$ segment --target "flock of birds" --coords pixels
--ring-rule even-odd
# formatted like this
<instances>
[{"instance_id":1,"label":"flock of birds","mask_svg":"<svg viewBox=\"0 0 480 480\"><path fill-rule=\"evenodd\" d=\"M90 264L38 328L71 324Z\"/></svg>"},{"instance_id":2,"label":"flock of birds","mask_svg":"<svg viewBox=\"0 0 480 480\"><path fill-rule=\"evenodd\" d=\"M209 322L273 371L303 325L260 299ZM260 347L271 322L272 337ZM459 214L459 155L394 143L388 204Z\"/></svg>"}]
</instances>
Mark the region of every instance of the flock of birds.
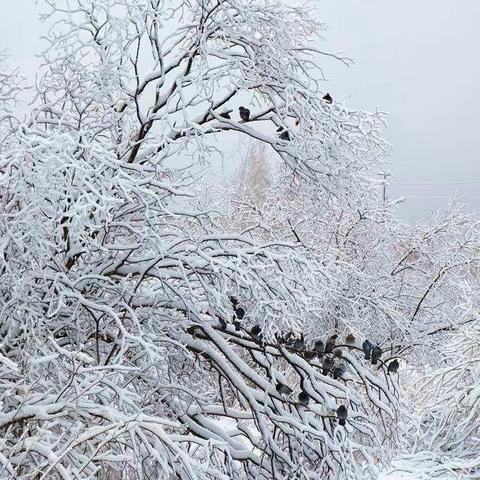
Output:
<instances>
[{"instance_id":1,"label":"flock of birds","mask_svg":"<svg viewBox=\"0 0 480 480\"><path fill-rule=\"evenodd\" d=\"M344 345L337 344L338 335L334 334L327 339L325 343L321 340L315 341L312 347L308 347L303 337L297 338L292 332L283 337L277 337L276 346L283 346L287 351L301 355L306 360L311 360L316 357L321 359L322 373L335 379L342 378L347 371L347 364L341 361L343 355L341 347L360 350L357 346L355 337L352 333L346 336ZM372 365L377 365L383 353L382 348L365 339L362 344L361 349L364 353L365 359L370 361ZM235 297L229 297L235 313L232 322L236 330L242 330L241 324L246 312ZM248 333L255 342L264 346L265 344L260 325L254 325ZM348 417L347 406L341 405L336 410L336 416L340 425L344 426ZM276 390L280 395L288 397L293 394L292 388L282 382L276 381ZM308 406L311 396L302 388L297 398L297 404L304 406ZM241 105L238 110L240 119L245 122L252 120L250 110ZM278 126L277 131L280 140L291 141L290 131L282 126ZM399 364L398 359L393 359L386 365L388 375L398 372ZM323 97L323 101L328 104L333 104L333 97L327 92ZM221 117L230 120L233 109L220 113ZM224 320L220 318L220 328L224 330L228 327Z\"/></svg>"},{"instance_id":2,"label":"flock of birds","mask_svg":"<svg viewBox=\"0 0 480 480\"><path fill-rule=\"evenodd\" d=\"M393 359L387 364L382 361L383 349L378 345L372 344L368 339L364 340L361 346L357 346L357 341L354 335L350 333L346 336L343 344L338 343L338 334L331 335L325 342L320 339L315 341L312 346L308 346L303 336L297 338L293 333L289 333L284 336L277 336L275 346L282 346L291 353L295 353L301 356L306 360L320 359L323 375L339 379L343 377L347 371L347 364L341 360L343 356L342 348L362 351L365 359L370 361L372 365L376 365L380 362L387 366L387 375L398 373L399 363L397 359ZM245 316L246 312L244 307L240 306L237 298L229 297L234 311L232 322L236 330L242 330L241 323ZM257 344L265 346L261 328L259 325L254 325L248 333ZM290 397L293 393L293 389L284 383L276 381L276 390L281 396ZM348 414L348 410L343 404L336 409L336 416L340 425L345 425ZM297 403L302 406L308 406L311 396L302 388L297 398ZM226 330L226 323L221 320L221 328Z\"/></svg>"},{"instance_id":3,"label":"flock of birds","mask_svg":"<svg viewBox=\"0 0 480 480\"><path fill-rule=\"evenodd\" d=\"M241 105L238 110L240 118L243 122L249 122L251 119L251 111L247 108ZM284 141L290 141L291 139L289 130L282 126L279 126L276 130L280 139ZM234 110L227 110L220 113L220 117L230 120L231 118L231 114ZM328 104L332 104L333 99L329 93L325 94L322 99ZM296 124L298 125L298 119Z\"/></svg>"}]
</instances>

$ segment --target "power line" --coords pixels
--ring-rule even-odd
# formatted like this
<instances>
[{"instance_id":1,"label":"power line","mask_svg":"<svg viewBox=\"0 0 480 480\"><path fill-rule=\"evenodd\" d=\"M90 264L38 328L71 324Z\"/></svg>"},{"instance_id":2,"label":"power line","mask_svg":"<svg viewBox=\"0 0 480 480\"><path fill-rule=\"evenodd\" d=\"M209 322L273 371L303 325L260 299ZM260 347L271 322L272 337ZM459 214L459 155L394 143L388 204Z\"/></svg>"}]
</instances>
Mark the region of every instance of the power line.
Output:
<instances>
[{"instance_id":1,"label":"power line","mask_svg":"<svg viewBox=\"0 0 480 480\"><path fill-rule=\"evenodd\" d=\"M461 185L476 184L480 184L480 180L476 181L454 181L420 182L405 182L391 183L388 185L393 186L418 186L427 185L425 186L432 185Z\"/></svg>"},{"instance_id":2,"label":"power line","mask_svg":"<svg viewBox=\"0 0 480 480\"><path fill-rule=\"evenodd\" d=\"M426 199L450 199L454 200L456 199L460 200L465 199L480 199L480 195L474 196L476 195L463 195L453 196L455 195L432 196L424 195L426 196L418 195L405 195L405 197L408 201L409 198Z\"/></svg>"}]
</instances>

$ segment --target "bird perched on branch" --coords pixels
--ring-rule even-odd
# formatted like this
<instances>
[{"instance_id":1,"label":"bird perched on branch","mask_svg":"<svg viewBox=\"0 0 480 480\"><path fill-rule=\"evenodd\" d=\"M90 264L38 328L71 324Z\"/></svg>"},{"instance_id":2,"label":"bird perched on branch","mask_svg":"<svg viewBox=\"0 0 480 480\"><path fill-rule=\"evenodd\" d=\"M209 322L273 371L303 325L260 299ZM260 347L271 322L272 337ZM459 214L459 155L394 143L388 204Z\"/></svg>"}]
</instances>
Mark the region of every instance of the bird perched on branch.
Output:
<instances>
[{"instance_id":1,"label":"bird perched on branch","mask_svg":"<svg viewBox=\"0 0 480 480\"><path fill-rule=\"evenodd\" d=\"M341 426L345 426L345 423L348 416L348 412L347 408L343 405L340 405L337 409L336 411L337 417Z\"/></svg>"},{"instance_id":2,"label":"bird perched on branch","mask_svg":"<svg viewBox=\"0 0 480 480\"><path fill-rule=\"evenodd\" d=\"M374 346L371 352L371 362L373 365L377 364L378 361L383 353L383 350L378 346Z\"/></svg>"},{"instance_id":3,"label":"bird perched on branch","mask_svg":"<svg viewBox=\"0 0 480 480\"><path fill-rule=\"evenodd\" d=\"M393 373L397 373L397 372L399 368L399 363L397 359L393 359L388 365L387 373L389 374Z\"/></svg>"},{"instance_id":4,"label":"bird perched on branch","mask_svg":"<svg viewBox=\"0 0 480 480\"><path fill-rule=\"evenodd\" d=\"M293 333L291 332L289 332L284 335L280 333L277 333L275 337L276 339L276 343L279 345L286 345L286 346L290 345L293 337Z\"/></svg>"},{"instance_id":5,"label":"bird perched on branch","mask_svg":"<svg viewBox=\"0 0 480 480\"><path fill-rule=\"evenodd\" d=\"M350 334L345 337L345 341L346 345L351 346L355 346L356 340L354 335L352 334Z\"/></svg>"},{"instance_id":6,"label":"bird perched on branch","mask_svg":"<svg viewBox=\"0 0 480 480\"><path fill-rule=\"evenodd\" d=\"M326 356L322 359L323 375L328 375L331 371L334 365L334 360L330 357Z\"/></svg>"},{"instance_id":7,"label":"bird perched on branch","mask_svg":"<svg viewBox=\"0 0 480 480\"><path fill-rule=\"evenodd\" d=\"M293 391L290 387L286 385L281 382L277 382L276 387L277 392L282 395L290 395Z\"/></svg>"},{"instance_id":8,"label":"bird perched on branch","mask_svg":"<svg viewBox=\"0 0 480 480\"><path fill-rule=\"evenodd\" d=\"M327 94L323 96L323 100L327 103L331 104L333 101L333 100L330 94L328 92Z\"/></svg>"},{"instance_id":9,"label":"bird perched on branch","mask_svg":"<svg viewBox=\"0 0 480 480\"><path fill-rule=\"evenodd\" d=\"M335 335L330 336L327 341L325 347L325 353L329 353L332 352L335 346L338 335L337 334L333 334Z\"/></svg>"},{"instance_id":10,"label":"bird perched on branch","mask_svg":"<svg viewBox=\"0 0 480 480\"><path fill-rule=\"evenodd\" d=\"M284 129L279 135L279 138L282 140L289 141L291 140L289 131Z\"/></svg>"},{"instance_id":11,"label":"bird perched on branch","mask_svg":"<svg viewBox=\"0 0 480 480\"><path fill-rule=\"evenodd\" d=\"M310 398L309 394L305 391L302 390L299 394L298 397L298 402L299 404L304 406L308 405Z\"/></svg>"},{"instance_id":12,"label":"bird perched on branch","mask_svg":"<svg viewBox=\"0 0 480 480\"><path fill-rule=\"evenodd\" d=\"M245 314L245 310L243 307L237 306L235 309L235 315L238 320L242 320L244 318Z\"/></svg>"},{"instance_id":13,"label":"bird perched on branch","mask_svg":"<svg viewBox=\"0 0 480 480\"><path fill-rule=\"evenodd\" d=\"M333 378L335 379L342 378L343 376L346 372L346 366L343 362L333 369Z\"/></svg>"},{"instance_id":14,"label":"bird perched on branch","mask_svg":"<svg viewBox=\"0 0 480 480\"><path fill-rule=\"evenodd\" d=\"M260 342L262 341L261 327L258 325L254 325L251 330L250 333L251 336L255 341Z\"/></svg>"},{"instance_id":15,"label":"bird perched on branch","mask_svg":"<svg viewBox=\"0 0 480 480\"><path fill-rule=\"evenodd\" d=\"M303 356L306 361L314 359L317 355L318 354L314 351L310 350L307 350L303 352Z\"/></svg>"},{"instance_id":16,"label":"bird perched on branch","mask_svg":"<svg viewBox=\"0 0 480 480\"><path fill-rule=\"evenodd\" d=\"M362 349L365 355L365 359L368 360L371 358L371 354L373 347L373 346L370 341L366 339L363 343L362 345Z\"/></svg>"},{"instance_id":17,"label":"bird perched on branch","mask_svg":"<svg viewBox=\"0 0 480 480\"><path fill-rule=\"evenodd\" d=\"M323 354L325 349L324 344L322 340L317 340L314 345L314 349L316 353L320 355Z\"/></svg>"},{"instance_id":18,"label":"bird perched on branch","mask_svg":"<svg viewBox=\"0 0 480 480\"><path fill-rule=\"evenodd\" d=\"M293 346L295 350L304 350L305 348L305 342L303 338L299 338L294 341Z\"/></svg>"},{"instance_id":19,"label":"bird perched on branch","mask_svg":"<svg viewBox=\"0 0 480 480\"><path fill-rule=\"evenodd\" d=\"M242 106L240 106L239 109L239 113L240 117L244 122L248 122L250 118L250 110Z\"/></svg>"},{"instance_id":20,"label":"bird perched on branch","mask_svg":"<svg viewBox=\"0 0 480 480\"><path fill-rule=\"evenodd\" d=\"M239 320L243 319L245 315L245 309L242 307L238 305L238 300L235 296L230 296L229 298L234 311L233 325L237 331L241 329L241 324Z\"/></svg>"}]
</instances>

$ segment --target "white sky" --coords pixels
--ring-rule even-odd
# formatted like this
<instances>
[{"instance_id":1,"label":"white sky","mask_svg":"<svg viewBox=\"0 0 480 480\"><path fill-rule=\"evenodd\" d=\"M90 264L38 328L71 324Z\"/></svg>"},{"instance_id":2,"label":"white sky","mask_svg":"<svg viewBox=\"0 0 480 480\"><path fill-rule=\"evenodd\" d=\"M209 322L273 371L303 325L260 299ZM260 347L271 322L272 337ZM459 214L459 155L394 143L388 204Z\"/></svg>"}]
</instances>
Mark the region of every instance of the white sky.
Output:
<instances>
[{"instance_id":1,"label":"white sky","mask_svg":"<svg viewBox=\"0 0 480 480\"><path fill-rule=\"evenodd\" d=\"M400 211L408 218L415 219L425 215L430 204L441 206L451 194L459 193L470 207L480 209L480 56L478 50L480 46L480 0L319 0L314 2L321 19L329 25L323 49L343 53L354 59L355 64L349 69L330 61L325 68L329 81L325 88L338 100L348 99L349 106L373 110L377 107L390 113L387 135L396 149L392 159L392 169L395 175L388 190L391 196L407 195L407 201ZM26 74L33 77L37 63L34 56L40 45L38 38L41 31L34 0L3 0L2 5L2 26L0 30L0 48L7 47L12 55L11 63L19 65Z\"/></svg>"},{"instance_id":2,"label":"white sky","mask_svg":"<svg viewBox=\"0 0 480 480\"><path fill-rule=\"evenodd\" d=\"M322 0L317 2L321 17L329 26L326 45L333 51L342 50L356 62L349 70L333 65L329 70L330 90L341 98L348 97L352 105L367 109L378 108L389 112L387 136L396 149L392 159L392 169L396 176L391 183L433 183L433 185L392 185L388 190L392 196L406 195L408 199L401 211L411 219L427 213L426 205L444 205L447 197L458 193L463 194L463 201L475 209L480 208L480 129L479 121L480 105L480 30L477 25L480 18L480 0ZM473 182L479 183L455 184L449 182ZM445 197L436 200L427 197Z\"/></svg>"}]
</instances>

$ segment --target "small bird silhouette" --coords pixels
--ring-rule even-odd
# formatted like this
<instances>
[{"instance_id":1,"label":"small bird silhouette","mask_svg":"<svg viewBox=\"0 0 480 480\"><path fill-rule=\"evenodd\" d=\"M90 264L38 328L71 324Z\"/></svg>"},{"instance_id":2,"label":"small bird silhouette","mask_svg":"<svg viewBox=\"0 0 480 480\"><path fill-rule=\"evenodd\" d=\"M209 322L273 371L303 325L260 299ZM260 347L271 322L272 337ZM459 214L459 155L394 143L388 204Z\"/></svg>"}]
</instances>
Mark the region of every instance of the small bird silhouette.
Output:
<instances>
[{"instance_id":1,"label":"small bird silhouette","mask_svg":"<svg viewBox=\"0 0 480 480\"><path fill-rule=\"evenodd\" d=\"M356 340L354 335L352 334L350 334L345 337L345 341L346 345L351 346L355 346Z\"/></svg>"},{"instance_id":2,"label":"small bird silhouette","mask_svg":"<svg viewBox=\"0 0 480 480\"><path fill-rule=\"evenodd\" d=\"M397 359L393 359L388 365L387 373L389 374L393 373L397 373L397 372L399 368L399 363Z\"/></svg>"},{"instance_id":3,"label":"small bird silhouette","mask_svg":"<svg viewBox=\"0 0 480 480\"><path fill-rule=\"evenodd\" d=\"M333 101L333 100L330 94L328 92L327 94L323 96L323 100L327 103L331 104Z\"/></svg>"},{"instance_id":4,"label":"small bird silhouette","mask_svg":"<svg viewBox=\"0 0 480 480\"><path fill-rule=\"evenodd\" d=\"M317 340L314 345L314 349L317 354L323 354L325 349L324 346L324 344L322 340Z\"/></svg>"},{"instance_id":5,"label":"small bird silhouette","mask_svg":"<svg viewBox=\"0 0 480 480\"><path fill-rule=\"evenodd\" d=\"M248 122L250 118L250 110L242 106L240 106L239 109L239 113L240 117L244 122Z\"/></svg>"},{"instance_id":6,"label":"small bird silhouette","mask_svg":"<svg viewBox=\"0 0 480 480\"><path fill-rule=\"evenodd\" d=\"M254 325L251 330L250 333L250 334L255 341L259 342L262 340L261 329L259 325Z\"/></svg>"},{"instance_id":7,"label":"small bird silhouette","mask_svg":"<svg viewBox=\"0 0 480 480\"><path fill-rule=\"evenodd\" d=\"M325 346L325 353L329 353L333 351L334 346L335 347L337 336L339 335L335 334L328 338L328 339Z\"/></svg>"},{"instance_id":8,"label":"small bird silhouette","mask_svg":"<svg viewBox=\"0 0 480 480\"><path fill-rule=\"evenodd\" d=\"M317 355L315 351L307 350L303 352L303 356L306 361L314 359Z\"/></svg>"},{"instance_id":9,"label":"small bird silhouette","mask_svg":"<svg viewBox=\"0 0 480 480\"><path fill-rule=\"evenodd\" d=\"M284 130L280 133L279 138L282 140L289 141L291 140L289 131L288 130Z\"/></svg>"},{"instance_id":10,"label":"small bird silhouette","mask_svg":"<svg viewBox=\"0 0 480 480\"><path fill-rule=\"evenodd\" d=\"M222 117L226 119L231 119L230 115L231 111L230 109L229 111L227 111L220 113L220 117Z\"/></svg>"},{"instance_id":11,"label":"small bird silhouette","mask_svg":"<svg viewBox=\"0 0 480 480\"><path fill-rule=\"evenodd\" d=\"M242 320L244 318L245 314L245 310L243 307L237 306L235 309L235 315L238 320Z\"/></svg>"},{"instance_id":12,"label":"small bird silhouette","mask_svg":"<svg viewBox=\"0 0 480 480\"><path fill-rule=\"evenodd\" d=\"M343 376L346 372L346 366L343 362L333 369L333 378L335 379L342 378Z\"/></svg>"},{"instance_id":13,"label":"small bird silhouette","mask_svg":"<svg viewBox=\"0 0 480 480\"><path fill-rule=\"evenodd\" d=\"M378 346L374 346L371 352L371 362L373 365L377 364L378 360L379 360L383 353L382 349Z\"/></svg>"},{"instance_id":14,"label":"small bird silhouette","mask_svg":"<svg viewBox=\"0 0 480 480\"><path fill-rule=\"evenodd\" d=\"M298 403L304 406L308 405L310 399L310 395L305 391L302 390L299 394L298 397Z\"/></svg>"},{"instance_id":15,"label":"small bird silhouette","mask_svg":"<svg viewBox=\"0 0 480 480\"><path fill-rule=\"evenodd\" d=\"M338 420L340 425L343 426L345 425L345 422L348 416L348 412L347 408L343 405L340 405L337 409L336 411Z\"/></svg>"},{"instance_id":16,"label":"small bird silhouette","mask_svg":"<svg viewBox=\"0 0 480 480\"><path fill-rule=\"evenodd\" d=\"M280 334L281 333L277 334L277 342L278 344L282 344L286 346L288 346L291 342L293 336L293 332L289 332L284 335Z\"/></svg>"},{"instance_id":17,"label":"small bird silhouette","mask_svg":"<svg viewBox=\"0 0 480 480\"><path fill-rule=\"evenodd\" d=\"M322 359L323 375L328 375L331 371L334 365L334 360L330 357L326 356Z\"/></svg>"},{"instance_id":18,"label":"small bird silhouette","mask_svg":"<svg viewBox=\"0 0 480 480\"><path fill-rule=\"evenodd\" d=\"M290 387L286 385L281 382L277 382L276 388L277 392L281 394L282 395L290 395L293 391Z\"/></svg>"},{"instance_id":19,"label":"small bird silhouette","mask_svg":"<svg viewBox=\"0 0 480 480\"><path fill-rule=\"evenodd\" d=\"M235 309L237 307L238 303L239 303L237 298L234 296L230 296L229 298L233 308Z\"/></svg>"},{"instance_id":20,"label":"small bird silhouette","mask_svg":"<svg viewBox=\"0 0 480 480\"><path fill-rule=\"evenodd\" d=\"M305 348L305 342L303 338L299 338L294 341L293 346L295 350L304 350Z\"/></svg>"},{"instance_id":21,"label":"small bird silhouette","mask_svg":"<svg viewBox=\"0 0 480 480\"><path fill-rule=\"evenodd\" d=\"M373 346L370 341L366 339L363 343L362 345L362 349L365 355L365 359L368 360L371 358L371 354L373 347Z\"/></svg>"}]
</instances>

